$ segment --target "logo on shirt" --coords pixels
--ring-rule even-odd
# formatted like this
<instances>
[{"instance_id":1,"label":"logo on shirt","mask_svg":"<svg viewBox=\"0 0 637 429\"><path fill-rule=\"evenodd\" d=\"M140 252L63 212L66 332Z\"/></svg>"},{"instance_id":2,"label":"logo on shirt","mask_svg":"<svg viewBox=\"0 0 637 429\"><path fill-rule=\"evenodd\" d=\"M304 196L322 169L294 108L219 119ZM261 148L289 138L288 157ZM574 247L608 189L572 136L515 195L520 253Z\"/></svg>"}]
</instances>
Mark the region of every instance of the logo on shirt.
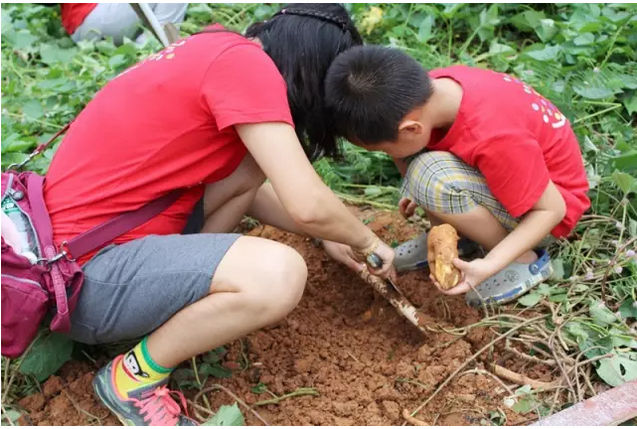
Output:
<instances>
[{"instance_id":1,"label":"logo on shirt","mask_svg":"<svg viewBox=\"0 0 637 429\"><path fill-rule=\"evenodd\" d=\"M150 377L149 374L142 370L138 360L134 351L130 351L125 357L123 361L123 367L125 374L138 383L140 381L139 377L148 378Z\"/></svg>"},{"instance_id":2,"label":"logo on shirt","mask_svg":"<svg viewBox=\"0 0 637 429\"><path fill-rule=\"evenodd\" d=\"M116 79L136 69L149 62L155 62L159 61L163 59L168 60L172 60L176 55L176 50L190 40L193 36L187 38L174 43L170 45L161 51L151 55L142 61L137 64L132 66L125 70L121 73L114 79Z\"/></svg>"},{"instance_id":3,"label":"logo on shirt","mask_svg":"<svg viewBox=\"0 0 637 429\"><path fill-rule=\"evenodd\" d=\"M547 124L550 123L553 128L556 129L560 128L566 124L566 117L549 101L544 98L536 91L528 85L519 80L519 79L504 75L504 81L523 85L522 86L525 93L538 97L531 104L531 108L536 112L541 113L543 122Z\"/></svg>"}]
</instances>

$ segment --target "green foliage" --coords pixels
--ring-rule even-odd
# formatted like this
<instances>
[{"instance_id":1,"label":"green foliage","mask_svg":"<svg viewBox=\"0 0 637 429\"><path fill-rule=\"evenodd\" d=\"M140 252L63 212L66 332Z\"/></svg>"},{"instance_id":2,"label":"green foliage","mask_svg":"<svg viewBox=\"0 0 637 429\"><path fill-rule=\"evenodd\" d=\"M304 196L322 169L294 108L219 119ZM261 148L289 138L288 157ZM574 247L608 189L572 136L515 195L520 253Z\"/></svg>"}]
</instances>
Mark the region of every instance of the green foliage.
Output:
<instances>
[{"instance_id":1,"label":"green foliage","mask_svg":"<svg viewBox=\"0 0 637 429\"><path fill-rule=\"evenodd\" d=\"M45 381L49 376L53 374L67 361L71 358L71 354L73 350L73 341L66 336L48 331L39 336L34 342L28 352L24 357L20 366L20 373L33 376L39 382Z\"/></svg>"},{"instance_id":2,"label":"green foliage","mask_svg":"<svg viewBox=\"0 0 637 429\"><path fill-rule=\"evenodd\" d=\"M245 420L243 414L236 403L231 406L222 405L214 416L208 421L202 424L204 426L245 426Z\"/></svg>"}]
</instances>

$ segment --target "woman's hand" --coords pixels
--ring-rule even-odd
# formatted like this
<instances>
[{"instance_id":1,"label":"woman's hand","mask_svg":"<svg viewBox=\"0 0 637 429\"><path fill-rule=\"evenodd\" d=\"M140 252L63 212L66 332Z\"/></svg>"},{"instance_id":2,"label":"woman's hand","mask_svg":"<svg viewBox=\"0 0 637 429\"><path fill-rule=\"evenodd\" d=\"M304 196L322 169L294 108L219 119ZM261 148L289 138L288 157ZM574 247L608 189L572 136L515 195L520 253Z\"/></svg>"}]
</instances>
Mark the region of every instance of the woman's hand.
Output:
<instances>
[{"instance_id":1,"label":"woman's hand","mask_svg":"<svg viewBox=\"0 0 637 429\"><path fill-rule=\"evenodd\" d=\"M454 287L448 290L442 289L432 274L430 277L434 284L443 294L450 295L457 295L465 293L474 288L487 279L498 272L498 267L490 261L486 259L476 259L470 262L462 261L461 259L456 258L453 262L456 268L458 268L463 274L462 280Z\"/></svg>"},{"instance_id":2,"label":"woman's hand","mask_svg":"<svg viewBox=\"0 0 637 429\"><path fill-rule=\"evenodd\" d=\"M393 263L395 256L395 250L379 239L378 240L378 244L373 251L376 256L380 258L382 266L380 267L371 267L364 259L363 262L367 263L370 273L374 275L385 279L389 278L394 279L396 276L396 272ZM367 250L362 252L354 252L356 256L360 258L360 253L368 254Z\"/></svg>"},{"instance_id":3,"label":"woman's hand","mask_svg":"<svg viewBox=\"0 0 637 429\"><path fill-rule=\"evenodd\" d=\"M323 239L322 244L325 251L332 259L345 265L357 274L361 272L364 267L364 264L358 261L351 247L347 245Z\"/></svg>"},{"instance_id":4,"label":"woman's hand","mask_svg":"<svg viewBox=\"0 0 637 429\"><path fill-rule=\"evenodd\" d=\"M407 219L414 215L417 204L408 198L403 196L399 202L399 210L402 216Z\"/></svg>"}]
</instances>

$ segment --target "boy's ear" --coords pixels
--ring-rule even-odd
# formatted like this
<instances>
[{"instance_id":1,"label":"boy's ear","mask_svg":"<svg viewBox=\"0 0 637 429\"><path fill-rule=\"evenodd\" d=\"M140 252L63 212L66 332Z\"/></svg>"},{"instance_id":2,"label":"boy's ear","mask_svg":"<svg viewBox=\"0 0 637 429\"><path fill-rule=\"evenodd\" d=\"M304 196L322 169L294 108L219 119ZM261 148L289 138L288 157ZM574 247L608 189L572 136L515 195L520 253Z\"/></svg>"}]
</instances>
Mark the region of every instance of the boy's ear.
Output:
<instances>
[{"instance_id":1,"label":"boy's ear","mask_svg":"<svg viewBox=\"0 0 637 429\"><path fill-rule=\"evenodd\" d=\"M399 133L418 134L423 134L424 128L422 124L418 121L410 119L403 119L399 125Z\"/></svg>"}]
</instances>

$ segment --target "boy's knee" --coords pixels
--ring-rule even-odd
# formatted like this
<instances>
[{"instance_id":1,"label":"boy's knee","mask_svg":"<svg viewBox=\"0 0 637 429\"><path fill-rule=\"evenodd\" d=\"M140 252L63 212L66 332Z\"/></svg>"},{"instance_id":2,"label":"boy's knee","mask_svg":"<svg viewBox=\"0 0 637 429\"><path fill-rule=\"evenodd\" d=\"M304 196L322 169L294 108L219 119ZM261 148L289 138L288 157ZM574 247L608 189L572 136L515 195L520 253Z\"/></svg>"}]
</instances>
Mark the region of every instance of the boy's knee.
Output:
<instances>
[{"instance_id":1,"label":"boy's knee","mask_svg":"<svg viewBox=\"0 0 637 429\"><path fill-rule=\"evenodd\" d=\"M458 182L458 176L456 172L462 162L452 154L445 152L425 152L414 159L409 165L403 187L403 192L405 196L414 200L419 206L428 211L436 213L449 213L451 201L457 199L462 190Z\"/></svg>"}]
</instances>

